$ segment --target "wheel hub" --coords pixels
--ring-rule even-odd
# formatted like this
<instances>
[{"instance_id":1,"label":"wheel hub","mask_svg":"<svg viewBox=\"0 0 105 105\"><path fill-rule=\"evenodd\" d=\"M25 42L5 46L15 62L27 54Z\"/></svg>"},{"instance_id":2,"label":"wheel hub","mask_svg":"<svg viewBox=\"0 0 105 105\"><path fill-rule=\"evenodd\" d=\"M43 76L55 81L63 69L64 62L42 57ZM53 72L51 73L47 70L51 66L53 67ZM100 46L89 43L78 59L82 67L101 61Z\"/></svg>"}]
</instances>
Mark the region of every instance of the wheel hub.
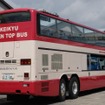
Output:
<instances>
[{"instance_id":1,"label":"wheel hub","mask_svg":"<svg viewBox=\"0 0 105 105\"><path fill-rule=\"evenodd\" d=\"M72 90L73 94L77 94L78 90L78 85L75 81L72 86Z\"/></svg>"}]
</instances>

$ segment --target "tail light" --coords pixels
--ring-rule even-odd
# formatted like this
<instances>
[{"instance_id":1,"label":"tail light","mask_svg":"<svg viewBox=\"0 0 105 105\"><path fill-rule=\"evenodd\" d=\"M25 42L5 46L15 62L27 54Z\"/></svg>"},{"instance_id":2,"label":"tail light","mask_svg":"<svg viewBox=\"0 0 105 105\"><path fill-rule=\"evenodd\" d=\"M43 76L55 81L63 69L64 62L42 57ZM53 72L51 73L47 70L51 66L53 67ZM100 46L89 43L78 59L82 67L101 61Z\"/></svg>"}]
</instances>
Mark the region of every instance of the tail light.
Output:
<instances>
[{"instance_id":1,"label":"tail light","mask_svg":"<svg viewBox=\"0 0 105 105\"><path fill-rule=\"evenodd\" d=\"M31 65L31 59L21 59L20 64L23 65Z\"/></svg>"},{"instance_id":2,"label":"tail light","mask_svg":"<svg viewBox=\"0 0 105 105\"><path fill-rule=\"evenodd\" d=\"M24 73L24 79L29 79L29 73Z\"/></svg>"},{"instance_id":3,"label":"tail light","mask_svg":"<svg viewBox=\"0 0 105 105\"><path fill-rule=\"evenodd\" d=\"M24 73L24 77L27 78L29 77L29 73Z\"/></svg>"}]
</instances>

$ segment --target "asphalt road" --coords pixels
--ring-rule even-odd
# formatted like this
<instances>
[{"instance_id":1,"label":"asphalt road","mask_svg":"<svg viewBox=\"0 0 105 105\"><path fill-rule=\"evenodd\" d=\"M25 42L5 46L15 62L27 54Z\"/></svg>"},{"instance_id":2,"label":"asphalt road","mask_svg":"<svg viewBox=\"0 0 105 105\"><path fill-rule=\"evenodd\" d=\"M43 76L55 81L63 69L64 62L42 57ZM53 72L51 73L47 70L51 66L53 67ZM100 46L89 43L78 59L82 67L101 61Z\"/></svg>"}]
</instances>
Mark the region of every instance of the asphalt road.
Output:
<instances>
[{"instance_id":1,"label":"asphalt road","mask_svg":"<svg viewBox=\"0 0 105 105\"><path fill-rule=\"evenodd\" d=\"M67 100L63 102L59 102L57 99L57 98L42 97L34 98L36 97L31 97L28 101L24 102L10 102L6 100L6 96L4 95L0 95L0 105L24 105L22 104L29 105L105 105L105 88L101 89L100 89L89 91L84 92L80 93L79 97L78 98L73 100L69 99L65 99Z\"/></svg>"}]
</instances>

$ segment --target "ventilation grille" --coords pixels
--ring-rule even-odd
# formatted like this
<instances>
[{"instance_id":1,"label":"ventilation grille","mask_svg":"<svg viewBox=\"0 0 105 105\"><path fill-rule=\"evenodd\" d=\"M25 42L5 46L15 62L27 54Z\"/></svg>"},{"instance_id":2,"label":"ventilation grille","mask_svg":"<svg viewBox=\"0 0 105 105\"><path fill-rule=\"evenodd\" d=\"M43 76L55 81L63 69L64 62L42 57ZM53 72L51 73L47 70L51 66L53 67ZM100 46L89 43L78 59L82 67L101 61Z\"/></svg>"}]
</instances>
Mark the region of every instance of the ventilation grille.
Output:
<instances>
[{"instance_id":1,"label":"ventilation grille","mask_svg":"<svg viewBox=\"0 0 105 105\"><path fill-rule=\"evenodd\" d=\"M48 79L48 75L41 75L41 80L47 80Z\"/></svg>"},{"instance_id":2,"label":"ventilation grille","mask_svg":"<svg viewBox=\"0 0 105 105\"><path fill-rule=\"evenodd\" d=\"M41 90L43 92L48 92L49 90L49 82L42 82L41 87L42 87Z\"/></svg>"},{"instance_id":3,"label":"ventilation grille","mask_svg":"<svg viewBox=\"0 0 105 105\"><path fill-rule=\"evenodd\" d=\"M64 68L62 66L62 54L54 54L54 56L53 54L51 58L52 62L51 66L52 70L55 70L56 68L56 70Z\"/></svg>"},{"instance_id":4,"label":"ventilation grille","mask_svg":"<svg viewBox=\"0 0 105 105\"><path fill-rule=\"evenodd\" d=\"M48 66L48 54L43 54L42 57L42 66Z\"/></svg>"}]
</instances>

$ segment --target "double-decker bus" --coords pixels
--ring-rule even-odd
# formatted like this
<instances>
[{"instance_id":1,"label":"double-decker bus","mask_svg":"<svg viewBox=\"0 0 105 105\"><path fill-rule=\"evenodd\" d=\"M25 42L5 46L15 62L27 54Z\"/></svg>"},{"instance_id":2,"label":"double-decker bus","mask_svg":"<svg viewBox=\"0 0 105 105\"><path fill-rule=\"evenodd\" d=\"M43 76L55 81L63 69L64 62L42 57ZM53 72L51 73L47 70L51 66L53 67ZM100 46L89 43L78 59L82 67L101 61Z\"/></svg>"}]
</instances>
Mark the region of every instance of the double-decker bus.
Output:
<instances>
[{"instance_id":1,"label":"double-decker bus","mask_svg":"<svg viewBox=\"0 0 105 105\"><path fill-rule=\"evenodd\" d=\"M71 21L67 19L62 18L57 15L52 14L45 11L38 11L33 9L29 9L17 9L7 10L0 13L0 94L6 94L8 99L18 99L23 97L34 96L58 96L61 102L62 100L63 102L68 94L68 97L73 99L78 97L79 92L82 91L89 90L97 88L105 87L105 33L89 27Z\"/></svg>"}]
</instances>

